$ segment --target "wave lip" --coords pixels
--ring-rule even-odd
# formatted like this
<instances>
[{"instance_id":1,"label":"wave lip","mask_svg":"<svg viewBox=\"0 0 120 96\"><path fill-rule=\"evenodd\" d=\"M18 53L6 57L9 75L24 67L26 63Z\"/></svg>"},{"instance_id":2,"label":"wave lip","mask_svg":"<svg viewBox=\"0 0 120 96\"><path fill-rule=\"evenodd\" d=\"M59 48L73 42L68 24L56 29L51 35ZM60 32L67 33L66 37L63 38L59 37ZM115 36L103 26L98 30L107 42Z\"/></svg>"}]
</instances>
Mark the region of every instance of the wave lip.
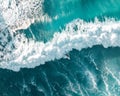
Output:
<instances>
[{"instance_id":1,"label":"wave lip","mask_svg":"<svg viewBox=\"0 0 120 96\"><path fill-rule=\"evenodd\" d=\"M22 68L26 67L27 68L35 68L33 67L38 66L41 64L45 64L45 62L66 57L70 59L66 54L73 49L82 50L80 49L91 47L94 45L102 45L106 48L109 47L120 46L120 22L118 21L111 20L107 20L104 22L100 22L96 20L95 22L91 22L87 23L80 19L77 19L73 21L66 25L66 28L60 33L61 32L56 32L52 40L47 42L47 43L40 42L36 42L33 40L29 40L23 35L19 35L21 34L16 35L12 41L12 45L11 42L6 48L13 51L10 54L6 55L4 60L0 63L0 67L3 68L12 69L10 70L19 71L21 67ZM8 46L13 46L14 44L14 50Z\"/></svg>"}]
</instances>

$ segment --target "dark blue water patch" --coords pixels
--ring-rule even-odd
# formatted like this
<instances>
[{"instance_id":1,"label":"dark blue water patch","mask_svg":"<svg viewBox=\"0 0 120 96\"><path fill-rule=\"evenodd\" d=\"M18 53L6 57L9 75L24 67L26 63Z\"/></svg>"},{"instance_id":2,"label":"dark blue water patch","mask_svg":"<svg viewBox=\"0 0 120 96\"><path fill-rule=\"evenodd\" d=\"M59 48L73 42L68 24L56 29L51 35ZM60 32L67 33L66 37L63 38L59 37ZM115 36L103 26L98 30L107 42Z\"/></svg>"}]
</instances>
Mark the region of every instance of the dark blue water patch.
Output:
<instances>
[{"instance_id":1,"label":"dark blue water patch","mask_svg":"<svg viewBox=\"0 0 120 96\"><path fill-rule=\"evenodd\" d=\"M32 69L28 69L24 68L19 71L20 72L15 72L8 70L4 69L0 69L0 82L1 80L0 87L0 96L68 96L68 94L74 96L82 96L82 94L84 94L84 96L90 95L88 96L108 96L108 95L104 81L107 80L106 82L108 85L109 90L113 96L115 95L118 96L120 95L120 91L118 90L117 90L120 86L112 75L113 74L108 74L104 72L107 72L106 67L110 68L110 67L113 64L116 66L120 67L120 62L116 61L117 63L112 62L106 66L105 62L106 60L110 60L114 58L120 58L120 48L118 47L103 48L102 46L95 46L91 48L84 49L81 51L74 50L69 53L70 60L66 59L55 60L50 62L48 62L44 65L42 65ZM114 72L111 67L111 72L119 79L119 75ZM94 79L96 84L97 89L95 88L94 87Z\"/></svg>"}]
</instances>

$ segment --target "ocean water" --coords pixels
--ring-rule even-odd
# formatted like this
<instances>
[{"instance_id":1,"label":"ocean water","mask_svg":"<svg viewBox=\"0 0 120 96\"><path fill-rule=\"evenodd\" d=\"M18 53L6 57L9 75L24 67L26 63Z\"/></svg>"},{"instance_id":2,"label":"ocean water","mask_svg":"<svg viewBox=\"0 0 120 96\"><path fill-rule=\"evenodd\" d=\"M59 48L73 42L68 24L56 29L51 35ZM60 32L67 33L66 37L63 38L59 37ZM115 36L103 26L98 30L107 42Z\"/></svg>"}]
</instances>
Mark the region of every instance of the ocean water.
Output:
<instances>
[{"instance_id":1,"label":"ocean water","mask_svg":"<svg viewBox=\"0 0 120 96\"><path fill-rule=\"evenodd\" d=\"M120 96L120 0L0 0L0 82L0 96Z\"/></svg>"}]
</instances>

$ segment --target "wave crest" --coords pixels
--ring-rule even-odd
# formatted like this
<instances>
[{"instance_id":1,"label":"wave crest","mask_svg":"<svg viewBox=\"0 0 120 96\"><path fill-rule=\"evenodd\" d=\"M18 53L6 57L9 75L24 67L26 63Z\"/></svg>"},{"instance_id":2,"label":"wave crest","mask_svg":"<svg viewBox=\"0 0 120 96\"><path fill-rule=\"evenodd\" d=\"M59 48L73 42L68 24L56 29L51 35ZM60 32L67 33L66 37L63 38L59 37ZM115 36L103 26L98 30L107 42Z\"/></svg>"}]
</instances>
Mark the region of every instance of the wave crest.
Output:
<instances>
[{"instance_id":1,"label":"wave crest","mask_svg":"<svg viewBox=\"0 0 120 96\"><path fill-rule=\"evenodd\" d=\"M120 22L118 21L111 20L107 20L104 22L100 22L96 20L94 23L92 22L87 23L80 19L77 19L66 25L66 28L60 33L61 32L56 32L52 40L47 42L48 43L38 42L28 39L22 34L16 34L11 40L5 49L4 53L1 50L0 56L2 56L2 54L4 54L4 57L0 58L0 67L10 69L15 71L19 71L20 68L25 68L23 67L29 68L33 68L41 64L45 64L45 62L50 61L55 59L59 59L67 56L68 57L66 54L73 49L82 50L80 49L91 47L94 45L102 45L107 48L108 47L120 46ZM10 50L10 52L5 51L7 50ZM4 39L1 41L4 42Z\"/></svg>"}]
</instances>

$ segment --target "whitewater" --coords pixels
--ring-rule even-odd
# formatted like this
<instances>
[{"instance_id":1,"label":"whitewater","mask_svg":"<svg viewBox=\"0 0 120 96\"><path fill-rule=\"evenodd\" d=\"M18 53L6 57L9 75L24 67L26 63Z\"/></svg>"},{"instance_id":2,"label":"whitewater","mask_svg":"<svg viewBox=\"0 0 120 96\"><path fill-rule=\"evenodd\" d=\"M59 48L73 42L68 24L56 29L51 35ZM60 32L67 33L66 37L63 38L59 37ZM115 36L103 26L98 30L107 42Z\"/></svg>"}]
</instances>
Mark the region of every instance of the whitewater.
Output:
<instances>
[{"instance_id":1,"label":"whitewater","mask_svg":"<svg viewBox=\"0 0 120 96\"><path fill-rule=\"evenodd\" d=\"M19 71L21 67L22 68L26 67L27 68L33 68L42 64L45 64L45 62L50 61L52 61L56 59L65 58L70 58L66 55L73 49L76 49L80 51L81 49L91 47L95 45L102 45L106 48L109 47L113 47L120 46L120 22L112 19L107 19L106 21L102 22L101 22L96 19L95 22L90 22L88 23L80 19L75 19L77 20L74 20L65 26L67 27L60 32L55 32L53 38L49 41L45 43L41 41L42 42L35 41L34 39L30 39L25 37L24 34L17 33L14 37L10 35L14 33L10 30L7 32L4 31L0 33L1 39L2 39L1 44L3 44L8 41L7 40L8 36L12 37L11 38L11 40L5 47L3 52L2 47L3 49L2 45L0 46L2 51L0 53L1 58L0 59L0 67L3 68L9 69L15 71ZM6 34L5 36L3 35Z\"/></svg>"},{"instance_id":2,"label":"whitewater","mask_svg":"<svg viewBox=\"0 0 120 96\"><path fill-rule=\"evenodd\" d=\"M46 15L43 10L43 4L44 0L37 0L33 1L29 0L21 0L23 1L17 0L0 0L0 8L1 12L0 17L0 27L1 30L0 35L0 68L4 68L9 69L15 71L19 71L21 67L22 68L33 68L42 64L45 64L45 62L52 61L56 59L65 58L71 59L67 55L68 53L74 49L76 49L80 51L81 49L91 47L95 45L102 45L106 48L109 47L113 47L120 46L120 39L119 41L120 35L120 21L117 21L113 19L107 19L102 22L97 19L93 20L95 21L87 22L79 18L75 19L67 24L65 24L65 28L63 30L62 28L60 32L54 32L53 37L48 41L46 43L42 41L36 41L35 39L34 32L30 31L34 39L28 38L24 35L26 34L20 32L19 30L23 29L27 29L30 25L35 23L38 22L52 22L52 20L56 19L56 21L59 17L60 16L56 16L53 18L49 17L47 13Z\"/></svg>"},{"instance_id":3,"label":"whitewater","mask_svg":"<svg viewBox=\"0 0 120 96\"><path fill-rule=\"evenodd\" d=\"M35 20L43 22L46 21L51 21L51 20L46 13L45 15L42 9L44 0L0 0L0 9L1 14L0 14L3 19L4 19L5 25L6 23L8 27L9 26L12 31L15 31L21 29L25 29L31 25L33 23L34 23Z\"/></svg>"},{"instance_id":4,"label":"whitewater","mask_svg":"<svg viewBox=\"0 0 120 96\"><path fill-rule=\"evenodd\" d=\"M120 13L120 0L0 0L0 82L0 96L120 96Z\"/></svg>"}]
</instances>

